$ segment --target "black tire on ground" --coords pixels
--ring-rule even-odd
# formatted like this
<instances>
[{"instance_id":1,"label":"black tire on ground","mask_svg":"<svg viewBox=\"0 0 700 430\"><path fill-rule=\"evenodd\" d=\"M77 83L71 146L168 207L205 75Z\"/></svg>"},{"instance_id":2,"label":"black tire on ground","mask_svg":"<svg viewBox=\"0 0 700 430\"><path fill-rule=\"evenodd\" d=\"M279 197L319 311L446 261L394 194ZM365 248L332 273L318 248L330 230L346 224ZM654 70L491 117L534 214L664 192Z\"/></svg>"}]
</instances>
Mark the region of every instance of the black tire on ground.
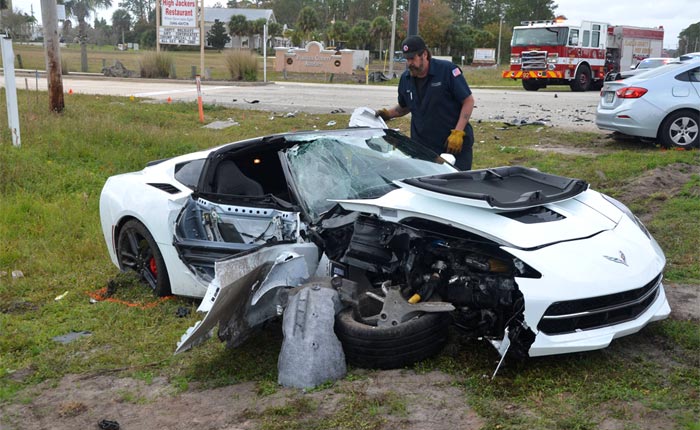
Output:
<instances>
[{"instance_id":1,"label":"black tire on ground","mask_svg":"<svg viewBox=\"0 0 700 430\"><path fill-rule=\"evenodd\" d=\"M525 90L530 91L536 91L542 87L538 81L533 79L523 79L522 81L522 85Z\"/></svg>"},{"instance_id":2,"label":"black tire on ground","mask_svg":"<svg viewBox=\"0 0 700 430\"><path fill-rule=\"evenodd\" d=\"M570 87L572 91L579 92L587 91L589 89L591 82L591 72L587 65L581 65L576 72L575 79L571 82Z\"/></svg>"},{"instance_id":3,"label":"black tire on ground","mask_svg":"<svg viewBox=\"0 0 700 430\"><path fill-rule=\"evenodd\" d=\"M445 313L425 313L397 326L387 327L371 326L358 321L351 307L342 311L336 316L335 329L337 335L343 346L347 362L357 367L387 369L403 367L433 356L441 350L447 342L448 336L449 315Z\"/></svg>"},{"instance_id":4,"label":"black tire on ground","mask_svg":"<svg viewBox=\"0 0 700 430\"><path fill-rule=\"evenodd\" d=\"M143 224L136 220L130 220L124 224L120 230L117 242L117 256L121 270L132 270L139 274L140 278L153 290L154 294L161 297L171 295L170 285L167 270L163 258L153 237Z\"/></svg>"},{"instance_id":5,"label":"black tire on ground","mask_svg":"<svg viewBox=\"0 0 700 430\"><path fill-rule=\"evenodd\" d=\"M686 109L671 113L663 122L659 130L658 140L660 144L667 148L678 147L676 148L690 149L700 147L699 132L700 134L700 114L696 111Z\"/></svg>"}]
</instances>

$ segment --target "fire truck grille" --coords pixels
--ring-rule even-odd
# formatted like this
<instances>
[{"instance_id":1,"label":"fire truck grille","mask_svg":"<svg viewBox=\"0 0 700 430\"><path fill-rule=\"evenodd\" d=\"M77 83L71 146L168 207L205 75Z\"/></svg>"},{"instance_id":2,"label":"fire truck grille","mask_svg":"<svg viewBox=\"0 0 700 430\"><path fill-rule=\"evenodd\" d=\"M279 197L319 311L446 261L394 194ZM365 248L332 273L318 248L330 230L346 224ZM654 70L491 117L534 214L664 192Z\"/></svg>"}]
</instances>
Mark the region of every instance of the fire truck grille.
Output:
<instances>
[{"instance_id":1,"label":"fire truck grille","mask_svg":"<svg viewBox=\"0 0 700 430\"><path fill-rule=\"evenodd\" d=\"M547 65L547 53L544 51L526 51L522 52L521 61L521 66L522 70L545 70Z\"/></svg>"}]
</instances>

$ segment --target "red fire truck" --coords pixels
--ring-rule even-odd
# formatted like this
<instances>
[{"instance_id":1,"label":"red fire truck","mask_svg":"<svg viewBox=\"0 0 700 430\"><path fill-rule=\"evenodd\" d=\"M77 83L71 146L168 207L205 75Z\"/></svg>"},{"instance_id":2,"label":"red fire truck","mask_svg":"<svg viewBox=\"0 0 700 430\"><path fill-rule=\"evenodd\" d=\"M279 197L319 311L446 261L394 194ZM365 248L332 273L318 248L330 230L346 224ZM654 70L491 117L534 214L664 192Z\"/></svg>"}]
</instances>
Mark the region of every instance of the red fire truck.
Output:
<instances>
[{"instance_id":1,"label":"red fire truck","mask_svg":"<svg viewBox=\"0 0 700 430\"><path fill-rule=\"evenodd\" d=\"M600 89L608 73L628 69L646 57L661 57L664 33L663 28L646 28L627 26L614 26L601 22L584 21L579 25L573 26L562 20L553 21L527 21L514 28L511 43L510 69L503 72L502 77L512 79L522 79L523 87L529 91L535 91L548 85L569 85L572 91L585 91L591 89Z\"/></svg>"}]
</instances>

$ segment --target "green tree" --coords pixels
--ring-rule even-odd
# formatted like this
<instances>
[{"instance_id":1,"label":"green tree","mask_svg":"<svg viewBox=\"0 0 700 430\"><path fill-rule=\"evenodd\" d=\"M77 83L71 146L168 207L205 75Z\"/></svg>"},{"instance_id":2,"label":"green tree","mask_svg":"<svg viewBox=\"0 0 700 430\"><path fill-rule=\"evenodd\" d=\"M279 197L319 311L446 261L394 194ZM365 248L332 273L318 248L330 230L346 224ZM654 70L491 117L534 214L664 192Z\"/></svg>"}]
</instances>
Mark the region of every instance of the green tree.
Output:
<instances>
[{"instance_id":1,"label":"green tree","mask_svg":"<svg viewBox=\"0 0 700 430\"><path fill-rule=\"evenodd\" d=\"M679 33L679 54L684 54L686 53L700 51L700 22L692 24L684 29Z\"/></svg>"},{"instance_id":2,"label":"green tree","mask_svg":"<svg viewBox=\"0 0 700 430\"><path fill-rule=\"evenodd\" d=\"M505 22L511 27L518 25L523 21L530 20L546 20L554 18L556 6L553 0L509 0L504 2L502 6L504 11ZM493 17L485 22L481 23L480 27L489 22L497 21L498 17Z\"/></svg>"},{"instance_id":3,"label":"green tree","mask_svg":"<svg viewBox=\"0 0 700 430\"><path fill-rule=\"evenodd\" d=\"M155 0L123 0L118 3L119 7L128 11L133 14L137 21L139 20L152 21L151 17L155 9Z\"/></svg>"},{"instance_id":4,"label":"green tree","mask_svg":"<svg viewBox=\"0 0 700 430\"><path fill-rule=\"evenodd\" d=\"M454 15L447 4L440 0L434 0L430 2L422 2L419 7L419 14L420 18L419 25L419 32L425 41L427 46L433 50L438 47L437 52L432 52L437 55L444 55L445 41L445 33L454 20Z\"/></svg>"},{"instance_id":5,"label":"green tree","mask_svg":"<svg viewBox=\"0 0 700 430\"><path fill-rule=\"evenodd\" d=\"M225 46L231 39L227 33L224 24L216 19L210 30L207 34L207 43L214 48L218 50L222 50Z\"/></svg>"},{"instance_id":6,"label":"green tree","mask_svg":"<svg viewBox=\"0 0 700 430\"><path fill-rule=\"evenodd\" d=\"M146 20L139 20L134 24L133 36L133 40L137 41L142 47L146 47L151 48L156 46L156 25L155 20L150 22Z\"/></svg>"},{"instance_id":7,"label":"green tree","mask_svg":"<svg viewBox=\"0 0 700 430\"><path fill-rule=\"evenodd\" d=\"M338 46L339 42L344 42L348 41L350 30L350 26L344 21L336 21L330 25L327 29L326 34L329 39L329 46Z\"/></svg>"},{"instance_id":8,"label":"green tree","mask_svg":"<svg viewBox=\"0 0 700 430\"><path fill-rule=\"evenodd\" d=\"M391 23L388 19L383 16L377 16L372 21L370 27L370 33L372 37L379 40L379 44L380 60L382 59L382 55L384 55L384 43L385 38L389 37L391 33Z\"/></svg>"},{"instance_id":9,"label":"green tree","mask_svg":"<svg viewBox=\"0 0 700 430\"><path fill-rule=\"evenodd\" d=\"M283 27L280 23L276 22L269 22L268 25L268 37L280 37L282 34Z\"/></svg>"},{"instance_id":10,"label":"green tree","mask_svg":"<svg viewBox=\"0 0 700 430\"><path fill-rule=\"evenodd\" d=\"M248 21L244 15L232 15L228 23L229 34L239 37L239 48L243 47L242 46L242 36L249 34L248 25Z\"/></svg>"},{"instance_id":11,"label":"green tree","mask_svg":"<svg viewBox=\"0 0 700 430\"><path fill-rule=\"evenodd\" d=\"M112 28L114 32L117 36L120 41L125 42L125 35L129 33L131 28L131 16L126 9L116 9L112 15Z\"/></svg>"},{"instance_id":12,"label":"green tree","mask_svg":"<svg viewBox=\"0 0 700 430\"><path fill-rule=\"evenodd\" d=\"M31 36L33 27L36 23L36 18L32 16L15 9L14 11L8 11L3 13L2 22L3 27L13 39L20 40L28 40Z\"/></svg>"},{"instance_id":13,"label":"green tree","mask_svg":"<svg viewBox=\"0 0 700 430\"><path fill-rule=\"evenodd\" d=\"M250 21L249 29L250 33L249 40L252 41L255 35L259 36L259 39L262 40L264 31L264 27L267 23L267 20L264 18L260 18L256 20L251 22ZM253 46L251 46L249 41L249 48L253 50Z\"/></svg>"},{"instance_id":14,"label":"green tree","mask_svg":"<svg viewBox=\"0 0 700 430\"><path fill-rule=\"evenodd\" d=\"M305 6L299 13L296 24L298 30L303 36L304 40L308 40L311 33L319 27L320 22L317 14L315 9L310 6Z\"/></svg>"},{"instance_id":15,"label":"green tree","mask_svg":"<svg viewBox=\"0 0 700 430\"><path fill-rule=\"evenodd\" d=\"M371 36L369 30L370 25L369 21L361 20L357 24L353 26L349 33L349 38L348 42L357 49L365 49L371 40Z\"/></svg>"},{"instance_id":16,"label":"green tree","mask_svg":"<svg viewBox=\"0 0 700 430\"><path fill-rule=\"evenodd\" d=\"M107 8L111 7L111 0L69 0L65 2L66 14L73 16L77 19L79 32L78 36L81 49L81 72L87 72L88 68L87 61L87 33L88 25L86 19L87 18L98 9Z\"/></svg>"},{"instance_id":17,"label":"green tree","mask_svg":"<svg viewBox=\"0 0 700 430\"><path fill-rule=\"evenodd\" d=\"M278 22L284 25L285 24L289 26L293 25L297 20L299 13L303 6L303 0L277 0L273 2L272 7L274 14Z\"/></svg>"}]
</instances>

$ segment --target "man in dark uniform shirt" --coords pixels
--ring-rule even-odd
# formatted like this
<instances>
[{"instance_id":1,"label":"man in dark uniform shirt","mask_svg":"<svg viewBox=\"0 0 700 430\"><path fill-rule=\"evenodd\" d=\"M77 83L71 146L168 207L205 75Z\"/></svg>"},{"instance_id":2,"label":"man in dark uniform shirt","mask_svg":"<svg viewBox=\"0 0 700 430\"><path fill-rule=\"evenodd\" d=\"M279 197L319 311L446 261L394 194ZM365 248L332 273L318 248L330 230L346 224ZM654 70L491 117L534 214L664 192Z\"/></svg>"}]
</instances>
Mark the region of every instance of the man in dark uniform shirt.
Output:
<instances>
[{"instance_id":1,"label":"man in dark uniform shirt","mask_svg":"<svg viewBox=\"0 0 700 430\"><path fill-rule=\"evenodd\" d=\"M409 36L402 42L402 50L407 62L407 69L401 76L398 89L398 105L391 108L378 110L376 114L386 121L390 119L411 113L411 138L438 153L448 152L455 155L457 168L470 171L472 163L473 130L469 122L474 106L474 97L459 67L448 61L433 59L422 38L418 36Z\"/></svg>"}]
</instances>

